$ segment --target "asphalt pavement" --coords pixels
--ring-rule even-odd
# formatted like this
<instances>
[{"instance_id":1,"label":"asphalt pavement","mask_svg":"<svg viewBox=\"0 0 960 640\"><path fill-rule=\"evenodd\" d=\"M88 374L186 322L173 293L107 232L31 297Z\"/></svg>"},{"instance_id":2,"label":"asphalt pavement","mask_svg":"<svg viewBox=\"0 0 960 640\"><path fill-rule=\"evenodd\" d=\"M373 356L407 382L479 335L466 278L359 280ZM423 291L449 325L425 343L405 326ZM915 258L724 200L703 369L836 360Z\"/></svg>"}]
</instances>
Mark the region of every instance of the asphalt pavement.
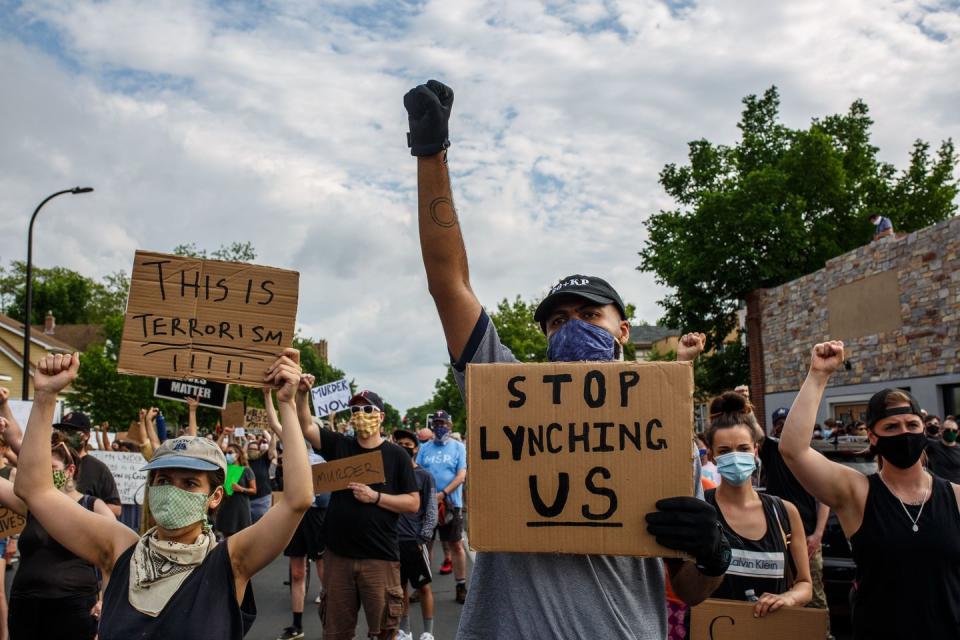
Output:
<instances>
[{"instance_id":1,"label":"asphalt pavement","mask_svg":"<svg viewBox=\"0 0 960 640\"><path fill-rule=\"evenodd\" d=\"M258 612L255 624L244 640L275 640L284 628L292 623L289 593L289 587L283 584L288 578L288 558L280 557L255 577L253 581ZM433 558L435 608L434 619L434 635L437 640L451 640L455 637L462 605L455 602L455 581L453 575L441 576L438 572L442 556L440 544L436 543ZM315 570L311 564L311 579L304 609L303 624L306 640L318 640L322 638L322 628L314 601L319 594L319 588ZM414 638L418 639L423 630L419 604L411 604L411 628ZM366 639L366 626L362 610L359 611L356 638ZM473 562L468 558L468 576Z\"/></svg>"}]
</instances>

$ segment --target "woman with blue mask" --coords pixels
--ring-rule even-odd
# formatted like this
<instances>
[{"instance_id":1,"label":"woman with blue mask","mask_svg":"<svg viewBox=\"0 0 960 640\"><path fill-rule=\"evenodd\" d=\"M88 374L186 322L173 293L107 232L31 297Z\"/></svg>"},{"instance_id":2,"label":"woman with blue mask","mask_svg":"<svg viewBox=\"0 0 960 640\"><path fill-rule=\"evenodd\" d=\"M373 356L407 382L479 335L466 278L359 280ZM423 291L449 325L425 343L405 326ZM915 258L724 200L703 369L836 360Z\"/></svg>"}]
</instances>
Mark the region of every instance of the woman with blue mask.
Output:
<instances>
[{"instance_id":1,"label":"woman with blue mask","mask_svg":"<svg viewBox=\"0 0 960 640\"><path fill-rule=\"evenodd\" d=\"M216 530L225 538L229 537L251 525L252 519L250 502L252 496L257 495L257 484L255 474L250 466L244 447L235 443L228 444L224 451L228 467L228 478L233 467L240 467L239 476L236 481L231 483L231 491L226 493L216 514Z\"/></svg>"},{"instance_id":2,"label":"woman with blue mask","mask_svg":"<svg viewBox=\"0 0 960 640\"><path fill-rule=\"evenodd\" d=\"M705 492L705 499L717 508L723 530L732 547L732 560L721 585L713 594L714 598L755 601L755 615L761 617L784 606L802 606L812 599L812 585L807 551L801 518L795 506L775 496L757 493L752 486L751 480L757 468L757 448L763 436L747 397L735 392L727 392L712 401L710 407L710 426L706 434L706 442L721 478L719 488Z\"/></svg>"}]
</instances>

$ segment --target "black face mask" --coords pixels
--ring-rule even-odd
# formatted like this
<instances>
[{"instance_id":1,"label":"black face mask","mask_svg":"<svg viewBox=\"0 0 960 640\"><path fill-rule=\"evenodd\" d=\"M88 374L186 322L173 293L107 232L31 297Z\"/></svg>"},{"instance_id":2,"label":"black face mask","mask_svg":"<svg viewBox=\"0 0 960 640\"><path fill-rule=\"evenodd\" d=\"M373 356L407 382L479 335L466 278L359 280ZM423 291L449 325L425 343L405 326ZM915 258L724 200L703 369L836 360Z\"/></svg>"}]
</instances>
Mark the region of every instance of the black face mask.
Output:
<instances>
[{"instance_id":1,"label":"black face mask","mask_svg":"<svg viewBox=\"0 0 960 640\"><path fill-rule=\"evenodd\" d=\"M415 449L411 447L403 447L407 454L412 458L414 458L416 453Z\"/></svg>"},{"instance_id":2,"label":"black face mask","mask_svg":"<svg viewBox=\"0 0 960 640\"><path fill-rule=\"evenodd\" d=\"M887 461L899 468L906 469L914 465L919 459L928 444L926 433L905 433L894 436L878 437L873 449Z\"/></svg>"},{"instance_id":3,"label":"black face mask","mask_svg":"<svg viewBox=\"0 0 960 640\"><path fill-rule=\"evenodd\" d=\"M926 431L929 436L934 437L938 435L940 430L939 426L930 424L926 427Z\"/></svg>"}]
</instances>

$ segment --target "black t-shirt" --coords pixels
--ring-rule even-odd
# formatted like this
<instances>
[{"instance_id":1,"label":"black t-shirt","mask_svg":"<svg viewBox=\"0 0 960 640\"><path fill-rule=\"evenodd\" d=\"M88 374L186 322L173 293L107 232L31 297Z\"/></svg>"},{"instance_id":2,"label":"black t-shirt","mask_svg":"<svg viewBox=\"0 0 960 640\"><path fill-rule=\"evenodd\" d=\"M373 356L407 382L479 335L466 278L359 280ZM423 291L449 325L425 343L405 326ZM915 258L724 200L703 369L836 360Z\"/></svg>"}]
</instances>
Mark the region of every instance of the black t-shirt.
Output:
<instances>
[{"instance_id":1,"label":"black t-shirt","mask_svg":"<svg viewBox=\"0 0 960 640\"><path fill-rule=\"evenodd\" d=\"M399 561L398 535L397 528L398 515L377 505L362 503L356 500L350 490L332 492L325 523L327 546L337 555L353 558ZM385 479L384 483L370 485L373 490L386 494L397 495L417 492L417 485L409 455L398 445L385 441L375 449L366 449L360 446L356 439L321 428L322 447L320 454L328 461L376 451L382 452Z\"/></svg>"},{"instance_id":2,"label":"black t-shirt","mask_svg":"<svg viewBox=\"0 0 960 640\"><path fill-rule=\"evenodd\" d=\"M810 536L816 528L817 504L815 498L805 491L799 482L787 466L779 451L779 441L768 437L762 442L759 453L763 471L766 478L766 492L779 497L795 505L803 522L805 535Z\"/></svg>"},{"instance_id":3,"label":"black t-shirt","mask_svg":"<svg viewBox=\"0 0 960 640\"><path fill-rule=\"evenodd\" d=\"M929 470L934 474L951 482L960 484L960 445L948 446L938 439L931 439L926 450Z\"/></svg>"},{"instance_id":4,"label":"black t-shirt","mask_svg":"<svg viewBox=\"0 0 960 640\"><path fill-rule=\"evenodd\" d=\"M126 640L132 638L143 640L209 640L241 640L254 623L257 613L252 584L248 583L241 606L237 603L234 576L226 541L217 545L176 591L157 617L152 617L135 610L129 602L128 595L130 562L135 544L123 553L114 565L104 597L102 617L99 630L99 640Z\"/></svg>"},{"instance_id":5,"label":"black t-shirt","mask_svg":"<svg viewBox=\"0 0 960 640\"><path fill-rule=\"evenodd\" d=\"M19 546L21 561L12 585L11 597L60 598L96 594L98 590L98 579L94 566L71 552L50 536L39 522L28 512L25 527L20 535ZM92 510L95 499L85 495L78 501L86 508Z\"/></svg>"},{"instance_id":6,"label":"black t-shirt","mask_svg":"<svg viewBox=\"0 0 960 640\"><path fill-rule=\"evenodd\" d=\"M225 534L231 535L249 526L252 520L250 508L250 497L246 494L234 492L231 496L226 494L216 514L216 529ZM254 472L248 467L244 467L241 477L237 480L237 484L244 488L249 488L252 481L255 477Z\"/></svg>"},{"instance_id":7,"label":"black t-shirt","mask_svg":"<svg viewBox=\"0 0 960 640\"><path fill-rule=\"evenodd\" d=\"M115 480L109 468L101 461L90 455L84 455L80 460L77 471L77 490L81 493L94 496L109 504L120 505L121 502Z\"/></svg>"},{"instance_id":8,"label":"black t-shirt","mask_svg":"<svg viewBox=\"0 0 960 640\"><path fill-rule=\"evenodd\" d=\"M272 494L271 483L269 476L270 462L268 455L264 454L255 460L249 458L249 466L252 470L256 479L257 492L254 498L261 498Z\"/></svg>"}]
</instances>

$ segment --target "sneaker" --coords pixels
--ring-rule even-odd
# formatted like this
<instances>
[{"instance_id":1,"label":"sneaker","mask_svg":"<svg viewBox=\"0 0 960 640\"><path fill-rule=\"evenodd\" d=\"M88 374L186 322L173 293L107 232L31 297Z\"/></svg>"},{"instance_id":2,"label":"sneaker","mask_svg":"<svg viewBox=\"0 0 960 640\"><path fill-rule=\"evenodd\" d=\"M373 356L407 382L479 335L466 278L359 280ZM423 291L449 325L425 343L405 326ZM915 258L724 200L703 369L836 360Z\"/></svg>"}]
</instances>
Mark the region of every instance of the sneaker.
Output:
<instances>
[{"instance_id":1,"label":"sneaker","mask_svg":"<svg viewBox=\"0 0 960 640\"><path fill-rule=\"evenodd\" d=\"M433 634L426 632L424 632L420 635L419 640L435 640ZM412 636L411 639L412 640Z\"/></svg>"},{"instance_id":2,"label":"sneaker","mask_svg":"<svg viewBox=\"0 0 960 640\"><path fill-rule=\"evenodd\" d=\"M416 589L411 592L409 596L409 602L415 604L420 602L420 590Z\"/></svg>"},{"instance_id":3,"label":"sneaker","mask_svg":"<svg viewBox=\"0 0 960 640\"><path fill-rule=\"evenodd\" d=\"M406 632L402 630L398 630L395 640L413 640L412 632Z\"/></svg>"},{"instance_id":4,"label":"sneaker","mask_svg":"<svg viewBox=\"0 0 960 640\"><path fill-rule=\"evenodd\" d=\"M319 605L322 603L322 599L321 595L318 595L315 599L315 604Z\"/></svg>"},{"instance_id":5,"label":"sneaker","mask_svg":"<svg viewBox=\"0 0 960 640\"><path fill-rule=\"evenodd\" d=\"M456 586L456 602L460 604L464 604L467 596L467 588L465 584L459 583Z\"/></svg>"},{"instance_id":6,"label":"sneaker","mask_svg":"<svg viewBox=\"0 0 960 640\"><path fill-rule=\"evenodd\" d=\"M304 634L302 630L296 627L292 626L285 628L277 640L299 640L304 638Z\"/></svg>"},{"instance_id":7,"label":"sneaker","mask_svg":"<svg viewBox=\"0 0 960 640\"><path fill-rule=\"evenodd\" d=\"M440 568L438 572L442 575L448 575L452 573L452 563L450 559L445 559Z\"/></svg>"}]
</instances>

